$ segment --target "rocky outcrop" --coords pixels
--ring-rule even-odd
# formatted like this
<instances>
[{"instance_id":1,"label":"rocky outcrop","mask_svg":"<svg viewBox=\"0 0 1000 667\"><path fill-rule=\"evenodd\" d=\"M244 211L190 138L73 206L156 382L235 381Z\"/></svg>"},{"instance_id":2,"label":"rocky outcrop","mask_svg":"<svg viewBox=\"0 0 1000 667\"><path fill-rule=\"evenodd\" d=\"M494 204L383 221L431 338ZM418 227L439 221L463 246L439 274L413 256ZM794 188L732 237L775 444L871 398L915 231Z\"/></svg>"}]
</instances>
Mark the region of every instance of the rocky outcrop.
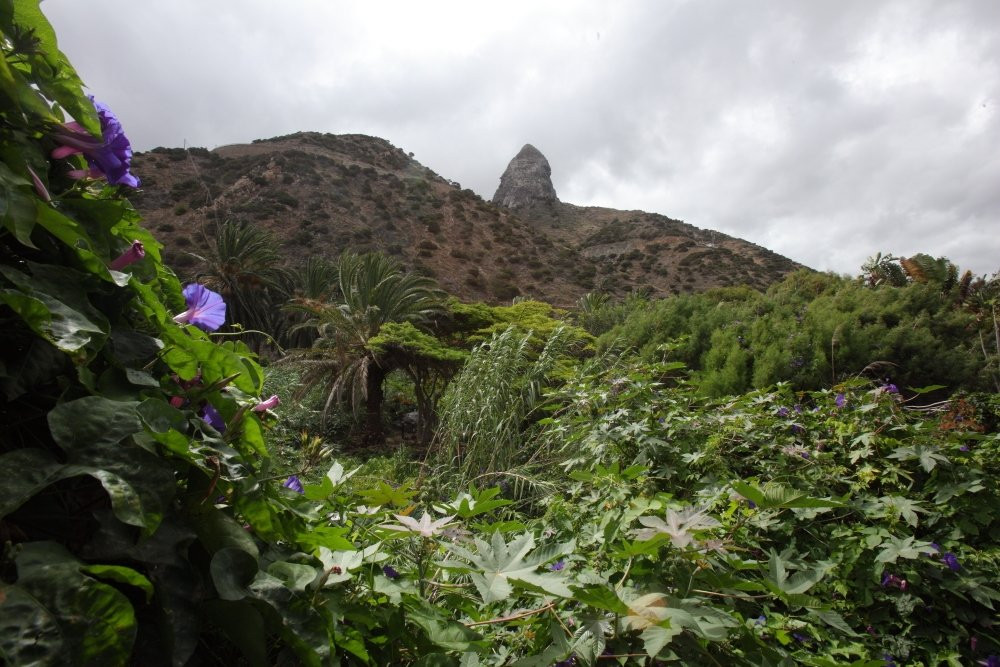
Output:
<instances>
[{"instance_id":1,"label":"rocky outcrop","mask_svg":"<svg viewBox=\"0 0 1000 667\"><path fill-rule=\"evenodd\" d=\"M532 145L526 144L511 161L501 177L499 186L492 200L493 203L511 209L515 209L540 204L559 202L551 180L551 168L545 156Z\"/></svg>"}]
</instances>

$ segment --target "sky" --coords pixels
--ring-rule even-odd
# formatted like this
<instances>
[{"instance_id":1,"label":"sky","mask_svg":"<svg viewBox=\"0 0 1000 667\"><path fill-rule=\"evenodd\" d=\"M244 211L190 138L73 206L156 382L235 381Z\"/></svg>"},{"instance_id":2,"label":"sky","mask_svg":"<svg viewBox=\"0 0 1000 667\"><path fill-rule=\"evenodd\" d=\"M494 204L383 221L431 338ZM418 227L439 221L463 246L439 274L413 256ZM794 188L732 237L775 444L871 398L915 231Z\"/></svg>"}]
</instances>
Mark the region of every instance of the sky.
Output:
<instances>
[{"instance_id":1,"label":"sky","mask_svg":"<svg viewBox=\"0 0 1000 667\"><path fill-rule=\"evenodd\" d=\"M204 0L44 0L42 7L90 93L114 109L137 151L160 146L219 146L303 131L368 134L383 137L441 175L491 199L506 164L528 142L547 156L558 197L566 203L650 211L752 241L818 270L856 275L864 260L875 253L942 255L980 276L1000 270L1000 3L993 0L812 0L653 0L481 1Z\"/></svg>"}]
</instances>

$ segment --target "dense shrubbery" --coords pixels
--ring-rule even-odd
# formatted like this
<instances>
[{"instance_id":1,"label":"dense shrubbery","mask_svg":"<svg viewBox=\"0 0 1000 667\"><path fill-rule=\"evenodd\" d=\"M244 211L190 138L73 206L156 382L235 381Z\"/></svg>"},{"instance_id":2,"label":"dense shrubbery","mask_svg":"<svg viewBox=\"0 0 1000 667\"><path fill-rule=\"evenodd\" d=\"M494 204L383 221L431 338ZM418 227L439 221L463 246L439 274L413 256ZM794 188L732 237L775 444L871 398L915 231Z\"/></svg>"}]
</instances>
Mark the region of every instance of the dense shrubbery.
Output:
<instances>
[{"instance_id":1,"label":"dense shrubbery","mask_svg":"<svg viewBox=\"0 0 1000 667\"><path fill-rule=\"evenodd\" d=\"M798 388L815 389L864 373L873 378L890 377L898 384L914 387L942 384L950 390L994 388L996 350L981 350L977 313L957 303L955 295L934 284L913 283L905 286L869 288L855 281L830 275L800 272L762 294L745 287L717 289L703 294L678 296L635 309L625 321L602 336L602 346L631 346L649 361L662 359L668 348L670 358L681 360L695 371L695 381L704 391L717 396L741 392L785 381Z\"/></svg>"}]
</instances>

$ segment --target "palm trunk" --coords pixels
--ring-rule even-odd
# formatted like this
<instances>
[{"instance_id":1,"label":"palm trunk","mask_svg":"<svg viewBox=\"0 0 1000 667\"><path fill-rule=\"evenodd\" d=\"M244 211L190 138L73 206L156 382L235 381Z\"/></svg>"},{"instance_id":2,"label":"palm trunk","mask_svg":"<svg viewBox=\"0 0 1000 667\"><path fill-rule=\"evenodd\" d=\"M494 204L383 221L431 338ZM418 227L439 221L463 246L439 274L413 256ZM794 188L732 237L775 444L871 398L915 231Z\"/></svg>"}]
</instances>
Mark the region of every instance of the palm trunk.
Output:
<instances>
[{"instance_id":1,"label":"palm trunk","mask_svg":"<svg viewBox=\"0 0 1000 667\"><path fill-rule=\"evenodd\" d=\"M374 363L369 366L366 381L366 406L364 444L381 444L385 438L382 426L382 405L384 400L383 383L387 373L383 368Z\"/></svg>"}]
</instances>

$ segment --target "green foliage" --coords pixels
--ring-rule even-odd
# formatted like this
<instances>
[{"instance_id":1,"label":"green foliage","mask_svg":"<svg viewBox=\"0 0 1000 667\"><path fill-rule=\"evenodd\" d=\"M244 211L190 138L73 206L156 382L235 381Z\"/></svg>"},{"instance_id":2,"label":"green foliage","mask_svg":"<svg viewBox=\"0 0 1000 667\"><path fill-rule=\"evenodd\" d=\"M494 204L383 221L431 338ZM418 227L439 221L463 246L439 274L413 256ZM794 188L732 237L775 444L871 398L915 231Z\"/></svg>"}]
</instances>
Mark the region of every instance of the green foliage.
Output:
<instances>
[{"instance_id":1,"label":"green foliage","mask_svg":"<svg viewBox=\"0 0 1000 667\"><path fill-rule=\"evenodd\" d=\"M982 388L984 363L977 340L968 334L975 326L974 316L932 285L915 283L899 289L868 289L858 283L830 275L798 273L763 294L740 288L728 288L663 300L630 315L623 324L601 337L601 346L626 345L637 349L649 360L660 359L667 344L670 357L682 361L694 371L692 380L710 395L734 394L786 381L801 389L814 389L867 371L876 377L891 376L897 385L915 387L941 383L951 390Z\"/></svg>"},{"instance_id":2,"label":"green foliage","mask_svg":"<svg viewBox=\"0 0 1000 667\"><path fill-rule=\"evenodd\" d=\"M203 270L195 276L195 280L220 293L227 302L227 322L240 330L251 330L257 332L244 334L243 338L253 343L258 350L265 341L276 336L282 328L279 307L288 297L286 272L279 266L280 257L276 249L276 241L269 232L245 222L227 221L219 225L209 247Z\"/></svg>"},{"instance_id":3,"label":"green foliage","mask_svg":"<svg viewBox=\"0 0 1000 667\"><path fill-rule=\"evenodd\" d=\"M371 343L386 325L393 323L423 323L442 309L443 295L429 278L404 273L396 260L374 253L358 255L348 252L341 256L336 268L338 293L336 301L321 301L303 298L293 302L293 309L306 313L309 319L298 327L314 329L318 336L309 349L293 350L288 359L306 367L302 377L302 395L318 385L326 386L325 415L334 404L351 404L356 413L365 412L366 441L375 442L383 440L382 422L383 382L393 369L406 367L413 359L405 345L388 345L388 339L383 339L383 348L372 347ZM409 339L416 341L415 334L410 332ZM394 354L385 354L391 347Z\"/></svg>"},{"instance_id":4,"label":"green foliage","mask_svg":"<svg viewBox=\"0 0 1000 667\"><path fill-rule=\"evenodd\" d=\"M681 375L682 362L644 362L607 355L576 364L565 348L586 340L540 304L453 309L481 329L505 323L473 351L445 398L439 453L458 473L428 478L401 453L351 470L340 460L306 479L300 494L271 459L265 436L283 433L273 411L257 411L265 374L244 344L172 321L185 306L179 284L119 189L74 181L49 160L60 107L97 132L91 109L35 2L0 3L3 56L0 60L0 185L5 193L0 242L0 409L5 427L0 459L7 481L0 489L0 654L8 664L202 664L529 665L675 662L681 664L986 664L1000 654L995 628L1000 560L998 396L978 394L913 409L887 388L851 378L829 390L801 391L786 383L723 399L707 398ZM944 307L939 284L870 290L827 276L799 274L766 295L729 289L636 310L622 327L646 328L646 354L716 355L697 378L729 392L741 382L763 382L784 365L777 344L810 354L801 382L852 373L851 360L882 349L969 371L942 347L965 330L962 314ZM372 362L400 355L455 366L464 355L415 327L438 310L437 293L378 259L350 258L340 264L341 301L311 307L332 360L366 354ZM137 239L147 248L145 258L118 271L107 265ZM310 467L327 458L322 439L306 433L299 444ZM512 478L546 485L530 504L513 502ZM732 349L732 329L745 339L759 342L751 358ZM650 312L674 333L654 341ZM464 482L484 477L501 480L500 488ZM222 417L218 429L204 418L210 406ZM991 314L990 295L974 313ZM280 370L268 381L287 387ZM912 337L928 351L905 347Z\"/></svg>"},{"instance_id":5,"label":"green foliage","mask_svg":"<svg viewBox=\"0 0 1000 667\"><path fill-rule=\"evenodd\" d=\"M525 423L540 401L542 388L556 369L570 342L569 333L563 328L553 330L540 353L536 357L531 348L532 333L520 333L513 325L474 349L467 362L445 393L435 448L437 457L457 478L457 485L461 488L474 480L511 471L514 467L532 461L522 450Z\"/></svg>"}]
</instances>

